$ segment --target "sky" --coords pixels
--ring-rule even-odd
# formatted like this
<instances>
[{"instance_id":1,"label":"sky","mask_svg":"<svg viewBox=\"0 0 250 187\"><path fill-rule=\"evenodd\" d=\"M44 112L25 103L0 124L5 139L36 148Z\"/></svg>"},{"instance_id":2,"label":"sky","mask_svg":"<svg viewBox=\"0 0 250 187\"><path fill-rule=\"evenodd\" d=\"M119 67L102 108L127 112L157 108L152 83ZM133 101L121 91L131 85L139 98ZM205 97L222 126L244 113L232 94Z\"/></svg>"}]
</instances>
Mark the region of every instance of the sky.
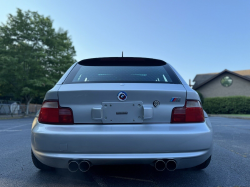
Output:
<instances>
[{"instance_id":1,"label":"sky","mask_svg":"<svg viewBox=\"0 0 250 187\"><path fill-rule=\"evenodd\" d=\"M144 57L160 59L170 63L182 76L187 83L189 79L193 80L196 74L219 72L227 69L232 71L250 69L250 0L148 0L43 0L1 0L0 13L0 23L6 23L8 14L16 14L16 9L36 11L45 16L49 16L54 20L53 25L56 29L62 28L68 31L71 37L76 50L76 60L79 61L86 58L107 57L120 57L123 51L125 57Z\"/></svg>"}]
</instances>

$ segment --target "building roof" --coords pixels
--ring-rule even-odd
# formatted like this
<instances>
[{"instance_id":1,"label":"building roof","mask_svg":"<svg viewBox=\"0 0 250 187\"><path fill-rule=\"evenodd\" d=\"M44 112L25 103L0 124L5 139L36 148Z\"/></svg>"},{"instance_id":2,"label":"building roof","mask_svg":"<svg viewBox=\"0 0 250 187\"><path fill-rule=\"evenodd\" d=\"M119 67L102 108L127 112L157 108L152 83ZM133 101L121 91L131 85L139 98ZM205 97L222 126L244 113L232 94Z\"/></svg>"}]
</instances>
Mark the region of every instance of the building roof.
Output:
<instances>
[{"instance_id":1,"label":"building roof","mask_svg":"<svg viewBox=\"0 0 250 187\"><path fill-rule=\"evenodd\" d=\"M226 69L225 70L219 73L213 73L201 74L197 74L194 79L195 85L194 83L193 89L196 89L209 82L220 75L226 72L230 73L246 80L250 81L250 69L248 70L232 71L230 71Z\"/></svg>"},{"instance_id":2,"label":"building roof","mask_svg":"<svg viewBox=\"0 0 250 187\"><path fill-rule=\"evenodd\" d=\"M239 74L243 76L250 76L250 69L249 70L245 70L235 71L232 72Z\"/></svg>"}]
</instances>

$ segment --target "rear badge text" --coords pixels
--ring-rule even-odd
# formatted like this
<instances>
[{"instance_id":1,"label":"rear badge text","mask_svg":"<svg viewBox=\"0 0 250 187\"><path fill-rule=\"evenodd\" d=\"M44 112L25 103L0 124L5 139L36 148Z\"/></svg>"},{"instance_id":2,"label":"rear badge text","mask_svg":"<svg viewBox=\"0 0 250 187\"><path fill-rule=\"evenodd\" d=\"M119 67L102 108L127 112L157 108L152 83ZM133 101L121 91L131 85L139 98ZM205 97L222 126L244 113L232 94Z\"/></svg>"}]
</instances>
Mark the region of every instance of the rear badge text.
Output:
<instances>
[{"instance_id":1,"label":"rear badge text","mask_svg":"<svg viewBox=\"0 0 250 187\"><path fill-rule=\"evenodd\" d=\"M180 102L181 100L181 98L177 97L172 97L170 101L171 102Z\"/></svg>"}]
</instances>

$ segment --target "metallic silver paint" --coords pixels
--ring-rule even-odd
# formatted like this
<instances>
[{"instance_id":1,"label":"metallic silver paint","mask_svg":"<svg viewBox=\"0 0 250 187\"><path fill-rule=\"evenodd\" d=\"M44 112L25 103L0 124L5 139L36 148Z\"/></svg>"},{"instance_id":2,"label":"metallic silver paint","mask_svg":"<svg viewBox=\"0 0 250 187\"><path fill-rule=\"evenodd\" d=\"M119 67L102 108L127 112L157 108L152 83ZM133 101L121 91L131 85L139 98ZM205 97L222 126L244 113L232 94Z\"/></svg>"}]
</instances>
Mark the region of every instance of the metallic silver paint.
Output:
<instances>
[{"instance_id":1,"label":"metallic silver paint","mask_svg":"<svg viewBox=\"0 0 250 187\"><path fill-rule=\"evenodd\" d=\"M203 110L204 114L204 117L207 118L208 118L208 114Z\"/></svg>"},{"instance_id":2,"label":"metallic silver paint","mask_svg":"<svg viewBox=\"0 0 250 187\"><path fill-rule=\"evenodd\" d=\"M78 84L65 84L60 87L58 94L60 106L65 107L69 107L72 109L74 116L74 123L103 123L101 118L98 120L99 117L92 117L93 111L97 108L102 108L102 102L117 102L117 94L120 90L120 83L80 83ZM171 119L171 112L174 107L180 107L185 105L186 89L180 84L164 84L159 83L155 84L151 83L126 83L123 87L123 91L125 91L129 96L126 101L120 102L121 108L123 103L142 101L144 108L149 108L153 107L153 101L157 100L161 101L159 106L153 108L152 117L146 117L143 122L147 122L151 123L158 122L169 123ZM180 102L170 102L170 100L173 96L182 98Z\"/></svg>"},{"instance_id":3,"label":"metallic silver paint","mask_svg":"<svg viewBox=\"0 0 250 187\"><path fill-rule=\"evenodd\" d=\"M190 87L185 81L179 73L168 63L168 64L172 69L175 73L181 82L182 84L185 88L187 93L186 98L186 99L193 100L197 100L201 101L199 96L198 93L191 88Z\"/></svg>"},{"instance_id":4,"label":"metallic silver paint","mask_svg":"<svg viewBox=\"0 0 250 187\"><path fill-rule=\"evenodd\" d=\"M163 159L174 159L177 163L177 169L191 167L198 165L205 161L212 153L212 129L208 117L204 123L170 124L111 124L113 125L99 124L69 125L52 125L42 124L37 121L32 130L31 141L32 139L32 149L36 157L43 163L52 167L67 168L68 160L89 160L93 165L112 164L131 164L135 163L142 164L150 164L156 160ZM61 145L67 145L67 149L61 149Z\"/></svg>"},{"instance_id":5,"label":"metallic silver paint","mask_svg":"<svg viewBox=\"0 0 250 187\"><path fill-rule=\"evenodd\" d=\"M115 83L110 83L100 84L96 83L76 84L63 84L65 79L76 64L73 64L53 88L47 92L44 100L59 100L60 106L72 108L74 116L74 122L79 124L69 125L56 125L39 123L36 116L32 124L31 137L32 150L39 161L49 166L59 168L67 168L70 160L86 160L90 162L94 165L113 164L151 164L158 160L175 160L177 164L177 169L193 167L202 163L212 155L213 133L211 123L205 111L204 110L205 122L199 123L170 124L171 112L174 107L179 107L184 106L186 99L200 100L198 94L188 86L184 80L175 69L171 66L173 70L182 82L182 84L146 84L127 83L125 84ZM133 124L133 123L124 124L118 123L103 123L103 102L117 102L117 93L123 89L130 96L127 100L119 103L135 102L140 101L142 103L144 118L140 123ZM180 97L182 102L169 102L172 97ZM152 104L154 100L159 100L161 104L156 107Z\"/></svg>"},{"instance_id":6,"label":"metallic silver paint","mask_svg":"<svg viewBox=\"0 0 250 187\"><path fill-rule=\"evenodd\" d=\"M62 85L55 85L52 89L47 92L45 96L44 101L47 100L58 100L58 91L61 86Z\"/></svg>"}]
</instances>

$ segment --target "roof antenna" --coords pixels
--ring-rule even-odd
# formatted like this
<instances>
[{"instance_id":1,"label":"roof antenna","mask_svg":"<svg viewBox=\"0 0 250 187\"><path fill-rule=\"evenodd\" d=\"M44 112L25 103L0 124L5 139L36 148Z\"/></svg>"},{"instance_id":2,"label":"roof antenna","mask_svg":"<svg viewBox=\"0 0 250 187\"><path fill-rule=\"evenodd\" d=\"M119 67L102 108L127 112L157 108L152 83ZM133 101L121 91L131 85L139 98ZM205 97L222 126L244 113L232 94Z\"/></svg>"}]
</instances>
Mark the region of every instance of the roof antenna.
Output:
<instances>
[{"instance_id":1,"label":"roof antenna","mask_svg":"<svg viewBox=\"0 0 250 187\"><path fill-rule=\"evenodd\" d=\"M122 58L123 56L123 50L122 52Z\"/></svg>"}]
</instances>

